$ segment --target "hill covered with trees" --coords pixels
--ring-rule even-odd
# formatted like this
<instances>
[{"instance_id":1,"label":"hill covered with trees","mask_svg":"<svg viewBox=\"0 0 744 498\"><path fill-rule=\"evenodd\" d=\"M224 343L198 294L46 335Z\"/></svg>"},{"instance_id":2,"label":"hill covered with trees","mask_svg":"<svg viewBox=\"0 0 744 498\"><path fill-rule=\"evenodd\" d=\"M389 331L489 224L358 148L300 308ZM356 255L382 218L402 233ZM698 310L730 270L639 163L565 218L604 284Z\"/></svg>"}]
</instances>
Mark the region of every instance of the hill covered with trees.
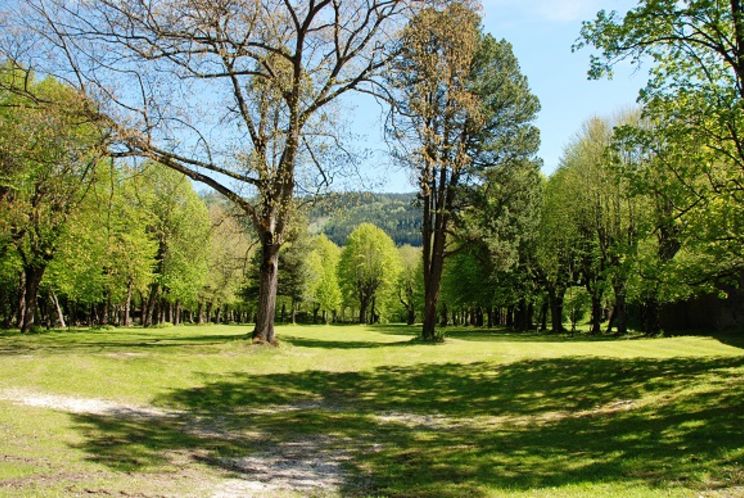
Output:
<instances>
[{"instance_id":1,"label":"hill covered with trees","mask_svg":"<svg viewBox=\"0 0 744 498\"><path fill-rule=\"evenodd\" d=\"M361 193L347 193L327 195L320 199L309 215L310 227L311 231L324 234L338 245L344 245L349 235L355 227L363 223L372 223L383 229L398 246L404 245L421 246L421 209L417 204L416 193L383 193L363 192Z\"/></svg>"}]
</instances>

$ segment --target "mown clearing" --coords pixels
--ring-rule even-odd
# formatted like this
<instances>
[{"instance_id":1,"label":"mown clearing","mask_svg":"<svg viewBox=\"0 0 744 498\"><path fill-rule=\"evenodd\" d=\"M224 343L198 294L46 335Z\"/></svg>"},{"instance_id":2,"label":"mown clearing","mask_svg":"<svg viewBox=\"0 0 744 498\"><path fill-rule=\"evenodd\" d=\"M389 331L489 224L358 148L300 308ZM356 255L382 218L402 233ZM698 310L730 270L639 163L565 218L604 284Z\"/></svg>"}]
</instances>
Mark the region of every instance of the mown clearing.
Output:
<instances>
[{"instance_id":1,"label":"mown clearing","mask_svg":"<svg viewBox=\"0 0 744 498\"><path fill-rule=\"evenodd\" d=\"M13 333L0 334L0 496L115 495L126 496L290 496L294 495L427 496L744 496L744 350L740 341L699 337L652 339L587 339L453 329L444 345L411 344L414 329L400 326L280 326L281 347L256 347L241 338L247 327L213 326L146 330L54 332L23 337Z\"/></svg>"}]
</instances>

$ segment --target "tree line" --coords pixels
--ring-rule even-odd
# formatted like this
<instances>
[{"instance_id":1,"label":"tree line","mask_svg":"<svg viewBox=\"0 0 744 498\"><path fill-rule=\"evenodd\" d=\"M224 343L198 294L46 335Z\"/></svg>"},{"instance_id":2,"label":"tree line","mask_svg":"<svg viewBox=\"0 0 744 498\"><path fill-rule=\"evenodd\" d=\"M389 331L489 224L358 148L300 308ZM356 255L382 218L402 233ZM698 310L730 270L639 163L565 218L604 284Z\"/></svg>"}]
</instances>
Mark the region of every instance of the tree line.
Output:
<instances>
[{"instance_id":1,"label":"tree line","mask_svg":"<svg viewBox=\"0 0 744 498\"><path fill-rule=\"evenodd\" d=\"M230 286L201 280L202 270L236 255L210 247L218 237L210 210L222 209L239 228L234 247L255 246L242 290L243 302L253 301L254 341L274 342L274 317L298 312L299 303L313 302L311 315L341 318L352 308L360 321L375 322L403 312L407 321L422 318L422 338L437 341L436 327L450 323L496 324L563 331L566 316L574 327L588 308L591 333L600 333L603 323L623 334L638 314L637 326L651 333L659 329L659 309L666 303L724 289L741 281L743 200L744 15L741 5L645 0L623 16L604 11L585 24L574 48L594 47L589 77L607 76L618 61L651 62L650 80L639 96L639 109L611 119L590 119L567 148L557 172L546 180L540 175L539 132L534 124L539 107L509 43L483 32L477 1L411 2L401 0L285 2L230 0L226 4L88 1L71 10L63 0L28 1L1 16L16 35L3 38L2 107L2 269L18 283L4 289L4 303L17 303L17 322L24 330L34 323L39 291L57 274L61 280L44 301L59 310L71 298L81 309L97 296L88 317L126 316L133 300L138 303L142 324L226 311L227 296L198 300L206 288L218 293ZM362 224L349 235L335 271L310 267L301 232L308 203L359 160L343 143L336 111L340 97L354 90L373 95L387 107L386 131L392 152L415 178L421 221L420 266L408 273L414 250L398 251L371 226ZM156 164L211 187L227 201L201 211L159 172ZM307 296L312 286L342 298L336 309ZM335 260L330 244L316 241L315 263ZM206 252L203 258L177 248L185 240ZM317 284L337 276L340 295ZM69 251L69 262L55 269L54 255ZM134 201L114 206L116 188ZM74 281L87 268L97 268L66 290L61 281ZM154 264L135 265L136 257L151 258ZM86 250L77 241L101 239ZM179 218L180 208L194 211Z\"/></svg>"}]
</instances>

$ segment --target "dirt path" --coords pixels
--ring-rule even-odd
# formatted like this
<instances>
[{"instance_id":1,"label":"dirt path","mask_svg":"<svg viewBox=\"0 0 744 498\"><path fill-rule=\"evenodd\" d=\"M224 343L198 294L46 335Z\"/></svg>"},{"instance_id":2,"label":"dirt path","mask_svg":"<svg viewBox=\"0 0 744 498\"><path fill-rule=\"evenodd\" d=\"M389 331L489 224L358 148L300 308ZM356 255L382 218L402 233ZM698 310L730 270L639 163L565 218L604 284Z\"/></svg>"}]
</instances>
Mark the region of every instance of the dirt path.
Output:
<instances>
[{"instance_id":1,"label":"dirt path","mask_svg":"<svg viewBox=\"0 0 744 498\"><path fill-rule=\"evenodd\" d=\"M6 389L0 391L0 399L19 405L44 408L77 414L83 414L104 415L126 417L166 417L179 416L179 412L162 410L154 407L119 403L103 399L87 398L59 395L47 394L21 389Z\"/></svg>"},{"instance_id":2,"label":"dirt path","mask_svg":"<svg viewBox=\"0 0 744 498\"><path fill-rule=\"evenodd\" d=\"M313 437L276 444L268 444L257 435L257 445L262 448L249 456L222 460L219 465L238 476L218 481L207 487L213 498L222 498L284 495L288 493L300 495L337 495L345 479L343 463L349 459L346 454L330 449L332 441L325 437ZM114 402L110 400L41 393L22 389L0 389L0 399L18 405L36 407L76 414L88 414L127 418L161 419L165 418L182 419L189 416L183 411L166 410L146 405L138 405ZM200 437L231 437L230 433L225 433L196 420L189 420L188 431ZM319 408L315 403L260 408L260 413L268 413L271 409L282 410L298 410Z\"/></svg>"}]
</instances>

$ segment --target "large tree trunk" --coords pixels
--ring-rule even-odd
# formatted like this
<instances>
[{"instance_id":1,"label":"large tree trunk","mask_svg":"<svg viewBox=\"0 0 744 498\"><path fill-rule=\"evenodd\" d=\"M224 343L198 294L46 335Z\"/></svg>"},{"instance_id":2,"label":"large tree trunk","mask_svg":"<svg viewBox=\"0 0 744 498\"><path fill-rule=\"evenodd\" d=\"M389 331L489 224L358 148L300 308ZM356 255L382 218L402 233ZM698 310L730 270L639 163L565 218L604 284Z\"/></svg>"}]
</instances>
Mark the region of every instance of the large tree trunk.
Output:
<instances>
[{"instance_id":1,"label":"large tree trunk","mask_svg":"<svg viewBox=\"0 0 744 498\"><path fill-rule=\"evenodd\" d=\"M412 307L414 306L409 306L408 309L408 314L406 317L406 324L408 325L412 325L417 322L416 321L416 310Z\"/></svg>"},{"instance_id":2,"label":"large tree trunk","mask_svg":"<svg viewBox=\"0 0 744 498\"><path fill-rule=\"evenodd\" d=\"M440 327L446 327L448 324L448 309L446 303L443 303L441 309L441 314ZM453 322L454 324L454 319Z\"/></svg>"},{"instance_id":3,"label":"large tree trunk","mask_svg":"<svg viewBox=\"0 0 744 498\"><path fill-rule=\"evenodd\" d=\"M563 325L563 307L565 292L563 288L549 291L549 297L551 312L551 332L558 333L565 332L565 328Z\"/></svg>"},{"instance_id":4,"label":"large tree trunk","mask_svg":"<svg viewBox=\"0 0 744 498\"><path fill-rule=\"evenodd\" d=\"M280 246L278 244L262 243L262 254L256 322L252 335L254 342L276 344L274 326L274 320L276 308L276 302L278 286L278 258Z\"/></svg>"},{"instance_id":5,"label":"large tree trunk","mask_svg":"<svg viewBox=\"0 0 744 498\"><path fill-rule=\"evenodd\" d=\"M543 332L547 331L547 318L549 306L549 300L544 298L541 305L540 316L540 331Z\"/></svg>"},{"instance_id":6,"label":"large tree trunk","mask_svg":"<svg viewBox=\"0 0 744 498\"><path fill-rule=\"evenodd\" d=\"M646 300L643 307L643 322L644 331L647 335L656 334L661 330L659 312L659 303L655 296Z\"/></svg>"},{"instance_id":7,"label":"large tree trunk","mask_svg":"<svg viewBox=\"0 0 744 498\"><path fill-rule=\"evenodd\" d=\"M145 309L145 312L142 321L143 327L148 327L154 324L152 319L157 319L157 313L155 309L156 308L159 286L156 282L150 285L150 290Z\"/></svg>"},{"instance_id":8,"label":"large tree trunk","mask_svg":"<svg viewBox=\"0 0 744 498\"><path fill-rule=\"evenodd\" d=\"M197 324L200 325L204 324L205 320L204 319L204 307L203 302L200 301L198 304L197 311Z\"/></svg>"},{"instance_id":9,"label":"large tree trunk","mask_svg":"<svg viewBox=\"0 0 744 498\"><path fill-rule=\"evenodd\" d=\"M45 266L30 265L24 268L25 282L25 304L22 316L22 322L20 327L21 333L26 333L32 328L35 322L35 317L37 308L38 290L46 268Z\"/></svg>"},{"instance_id":10,"label":"large tree trunk","mask_svg":"<svg viewBox=\"0 0 744 498\"><path fill-rule=\"evenodd\" d=\"M422 338L426 340L432 340L436 338L437 306L439 298L441 278L442 274L444 259L444 241L438 241L439 238L444 238L444 233L439 237L435 234L434 238L435 240L433 250L428 262L430 269L425 279L424 306L423 324L422 331Z\"/></svg>"},{"instance_id":11,"label":"large tree trunk","mask_svg":"<svg viewBox=\"0 0 744 498\"><path fill-rule=\"evenodd\" d=\"M591 297L591 328L590 333L594 335L601 334L601 323L602 313L601 298L593 294Z\"/></svg>"},{"instance_id":12,"label":"large tree trunk","mask_svg":"<svg viewBox=\"0 0 744 498\"><path fill-rule=\"evenodd\" d=\"M368 299L367 298L362 296L360 299L359 318L359 322L360 324L364 324L366 323L368 303Z\"/></svg>"}]
</instances>

